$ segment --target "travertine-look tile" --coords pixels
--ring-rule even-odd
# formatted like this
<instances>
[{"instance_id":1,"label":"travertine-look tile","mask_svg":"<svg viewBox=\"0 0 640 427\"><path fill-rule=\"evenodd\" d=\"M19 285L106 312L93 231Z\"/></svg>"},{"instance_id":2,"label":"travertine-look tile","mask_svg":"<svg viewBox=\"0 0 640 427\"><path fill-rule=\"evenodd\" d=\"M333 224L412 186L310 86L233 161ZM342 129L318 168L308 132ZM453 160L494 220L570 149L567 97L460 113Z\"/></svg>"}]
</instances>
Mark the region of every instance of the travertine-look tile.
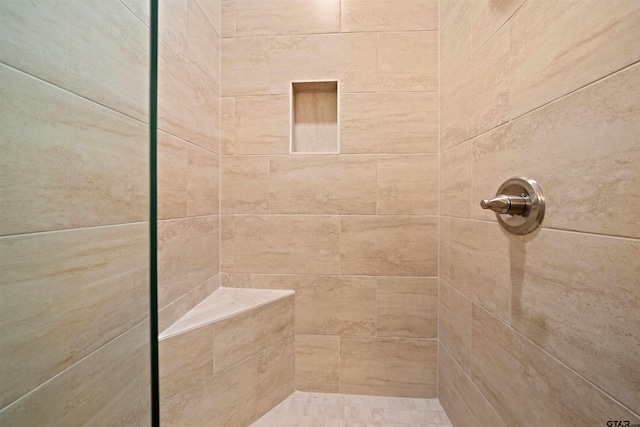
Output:
<instances>
[{"instance_id":1,"label":"travertine-look tile","mask_svg":"<svg viewBox=\"0 0 640 427\"><path fill-rule=\"evenodd\" d=\"M222 155L231 155L235 154L235 98L231 97L223 97L221 100L221 146L220 151Z\"/></svg>"},{"instance_id":2,"label":"travertine-look tile","mask_svg":"<svg viewBox=\"0 0 640 427\"><path fill-rule=\"evenodd\" d=\"M449 83L444 85L441 95L441 149L451 148L459 143L472 138L505 122L509 119L509 86L508 82L509 62L509 30L508 26L500 30L464 67Z\"/></svg>"},{"instance_id":3,"label":"travertine-look tile","mask_svg":"<svg viewBox=\"0 0 640 427\"><path fill-rule=\"evenodd\" d=\"M471 212L478 209L480 201L472 199L473 157L473 142L467 142L441 153L440 158L440 184L439 191L440 215L471 218ZM495 193L495 189L493 193L489 193L482 198L492 197Z\"/></svg>"},{"instance_id":4,"label":"travertine-look tile","mask_svg":"<svg viewBox=\"0 0 640 427\"><path fill-rule=\"evenodd\" d=\"M149 263L145 253L148 246L147 223L129 225L89 228L49 233L0 238L0 291L1 295L0 326L3 331L0 348L0 374L2 378L0 389L0 406L3 407L70 366L138 323L148 314L147 306Z\"/></svg>"},{"instance_id":5,"label":"travertine-look tile","mask_svg":"<svg viewBox=\"0 0 640 427\"><path fill-rule=\"evenodd\" d=\"M472 353L472 379L489 402L507 425L561 425L569 421L577 425L604 425L609 420L629 420L633 423L640 421L640 419L588 382L487 312L474 304L473 308ZM522 393L522 386L526 386L527 393Z\"/></svg>"},{"instance_id":6,"label":"travertine-look tile","mask_svg":"<svg viewBox=\"0 0 640 427\"><path fill-rule=\"evenodd\" d=\"M158 38L164 43L175 53L185 60L187 55L188 33L188 6L189 0L172 0L168 1L159 2L158 19Z\"/></svg>"},{"instance_id":7,"label":"travertine-look tile","mask_svg":"<svg viewBox=\"0 0 640 427\"><path fill-rule=\"evenodd\" d=\"M0 25L2 29L0 33L0 62L10 65L25 72L62 87L66 87L68 80L68 45L69 23L68 16L69 4L54 0L44 0L35 3L7 1L0 3ZM7 83L3 82L0 87L4 88ZM25 54L26 50L36 54ZM6 99L3 94L3 101Z\"/></svg>"},{"instance_id":8,"label":"travertine-look tile","mask_svg":"<svg viewBox=\"0 0 640 427\"><path fill-rule=\"evenodd\" d=\"M150 24L150 4L143 0L121 0L124 5L146 25L149 26Z\"/></svg>"},{"instance_id":9,"label":"travertine-look tile","mask_svg":"<svg viewBox=\"0 0 640 427\"><path fill-rule=\"evenodd\" d=\"M378 91L438 91L438 31L406 31L404 32L378 33L377 65Z\"/></svg>"},{"instance_id":10,"label":"travertine-look tile","mask_svg":"<svg viewBox=\"0 0 640 427\"><path fill-rule=\"evenodd\" d=\"M504 179L514 175L524 175L537 179L543 189L547 204L543 226L555 228L640 238L640 194L637 190L640 186L640 147L638 143L640 106L635 95L640 92L640 66L635 66L478 138L474 143L473 199L475 203L493 194ZM494 220L495 216L476 208L473 216Z\"/></svg>"},{"instance_id":11,"label":"travertine-look tile","mask_svg":"<svg viewBox=\"0 0 640 427\"><path fill-rule=\"evenodd\" d=\"M619 0L614 2L586 1L575 0L558 2L549 0L526 3L513 19L511 25L511 117L516 117L637 61L640 57L640 48L638 42L640 38L640 3L633 0ZM570 33L565 30L571 28Z\"/></svg>"},{"instance_id":12,"label":"travertine-look tile","mask_svg":"<svg viewBox=\"0 0 640 427\"><path fill-rule=\"evenodd\" d=\"M471 319L471 301L465 296L449 285L444 281L440 279L439 292L439 304L438 315L439 327L438 336L441 344L444 345L465 372L470 373Z\"/></svg>"},{"instance_id":13,"label":"travertine-look tile","mask_svg":"<svg viewBox=\"0 0 640 427\"><path fill-rule=\"evenodd\" d=\"M485 222L456 218L440 217L440 277L459 291L497 316L504 320L508 319L510 285L511 281L510 260L509 251L510 239L497 223Z\"/></svg>"},{"instance_id":14,"label":"travertine-look tile","mask_svg":"<svg viewBox=\"0 0 640 427\"><path fill-rule=\"evenodd\" d=\"M290 81L303 80L315 80L340 79L340 92L368 92L376 90L376 34L368 34L364 33L346 34L308 35L284 36L271 38L271 93L278 94L288 94Z\"/></svg>"},{"instance_id":15,"label":"travertine-look tile","mask_svg":"<svg viewBox=\"0 0 640 427\"><path fill-rule=\"evenodd\" d=\"M234 96L268 94L270 90L270 44L268 36L260 38L250 38L228 39L222 40L222 96Z\"/></svg>"},{"instance_id":16,"label":"travertine-look tile","mask_svg":"<svg viewBox=\"0 0 640 427\"><path fill-rule=\"evenodd\" d=\"M219 372L278 343L294 335L294 299L293 295L238 315L233 316L215 323L214 330L214 366L215 372Z\"/></svg>"},{"instance_id":17,"label":"travertine-look tile","mask_svg":"<svg viewBox=\"0 0 640 427\"><path fill-rule=\"evenodd\" d=\"M290 132L289 125L289 96L254 96L252 97L240 97L235 99L235 135L234 154L283 154L289 152L289 136Z\"/></svg>"},{"instance_id":18,"label":"travertine-look tile","mask_svg":"<svg viewBox=\"0 0 640 427\"><path fill-rule=\"evenodd\" d=\"M342 0L341 15L343 32L374 31L401 31L438 30L438 0Z\"/></svg>"},{"instance_id":19,"label":"travertine-look tile","mask_svg":"<svg viewBox=\"0 0 640 427\"><path fill-rule=\"evenodd\" d=\"M257 386L257 417L261 416L270 410L295 391L295 338L292 336L269 348L257 356Z\"/></svg>"},{"instance_id":20,"label":"travertine-look tile","mask_svg":"<svg viewBox=\"0 0 640 427\"><path fill-rule=\"evenodd\" d=\"M324 155L296 155L294 156L274 156L270 158L270 212L275 213L353 214L372 214L376 212L376 156Z\"/></svg>"},{"instance_id":21,"label":"travertine-look tile","mask_svg":"<svg viewBox=\"0 0 640 427\"><path fill-rule=\"evenodd\" d=\"M235 271L235 248L234 250L235 243L234 241L235 237L235 225L236 219L235 215L220 215L220 225L221 229L220 246L220 265L221 271Z\"/></svg>"},{"instance_id":22,"label":"travertine-look tile","mask_svg":"<svg viewBox=\"0 0 640 427\"><path fill-rule=\"evenodd\" d=\"M511 325L534 342L555 356L634 411L640 412L640 373L637 368L640 364L640 313L637 309L640 304L640 241L543 229L538 236L512 246L511 254L513 275L520 279L514 281L511 296Z\"/></svg>"},{"instance_id":23,"label":"travertine-look tile","mask_svg":"<svg viewBox=\"0 0 640 427\"><path fill-rule=\"evenodd\" d=\"M340 263L342 274L396 276L436 276L438 272L437 257L437 218L420 216L345 216L341 218Z\"/></svg>"},{"instance_id":24,"label":"travertine-look tile","mask_svg":"<svg viewBox=\"0 0 640 427\"><path fill-rule=\"evenodd\" d=\"M221 0L221 37L228 38L235 37L236 23L236 0Z\"/></svg>"},{"instance_id":25,"label":"travertine-look tile","mask_svg":"<svg viewBox=\"0 0 640 427\"><path fill-rule=\"evenodd\" d=\"M157 177L158 203L157 207L158 213L158 218L165 219L183 217L187 216L187 178L188 156L188 143L163 131L158 131L157 136L157 155L158 167Z\"/></svg>"},{"instance_id":26,"label":"travertine-look tile","mask_svg":"<svg viewBox=\"0 0 640 427\"><path fill-rule=\"evenodd\" d=\"M189 0L188 11L188 18L187 61L189 65L201 79L205 81L217 94L220 94L220 61L221 43L220 38L203 12L200 8L197 0Z\"/></svg>"},{"instance_id":27,"label":"travertine-look tile","mask_svg":"<svg viewBox=\"0 0 640 427\"><path fill-rule=\"evenodd\" d=\"M144 321L113 340L27 395L0 411L0 425L6 426L77 425L137 425L145 416L150 409L149 334L149 323ZM42 351L41 355L48 355L48 349Z\"/></svg>"},{"instance_id":28,"label":"travertine-look tile","mask_svg":"<svg viewBox=\"0 0 640 427\"><path fill-rule=\"evenodd\" d=\"M269 209L269 156L223 156L221 160L221 182L222 194L221 205L222 213L267 213Z\"/></svg>"},{"instance_id":29,"label":"travertine-look tile","mask_svg":"<svg viewBox=\"0 0 640 427\"><path fill-rule=\"evenodd\" d=\"M204 216L199 217L158 221L158 306L161 308L183 295L213 276L218 272L219 258L218 249L219 221L217 216Z\"/></svg>"},{"instance_id":30,"label":"travertine-look tile","mask_svg":"<svg viewBox=\"0 0 640 427\"><path fill-rule=\"evenodd\" d=\"M204 14L206 18L217 34L221 37L221 24L222 6L223 0L195 0L197 4L200 8Z\"/></svg>"},{"instance_id":31,"label":"travertine-look tile","mask_svg":"<svg viewBox=\"0 0 640 427\"><path fill-rule=\"evenodd\" d=\"M2 133L2 154L0 158L0 197L3 207L0 235L13 234L142 221L148 220L148 133L144 124L0 64L0 94L3 112L0 118Z\"/></svg>"},{"instance_id":32,"label":"travertine-look tile","mask_svg":"<svg viewBox=\"0 0 640 427\"><path fill-rule=\"evenodd\" d=\"M163 401L191 387L204 381L213 375L213 325L208 325L159 341L159 348L160 401Z\"/></svg>"},{"instance_id":33,"label":"travertine-look tile","mask_svg":"<svg viewBox=\"0 0 640 427\"><path fill-rule=\"evenodd\" d=\"M438 371L438 399L446 410L449 417L455 425L467 426L506 427L505 423L498 415L470 379L455 361L447 349L441 343L439 348Z\"/></svg>"},{"instance_id":34,"label":"travertine-look tile","mask_svg":"<svg viewBox=\"0 0 640 427\"><path fill-rule=\"evenodd\" d=\"M341 94L340 126L341 130L341 153L363 153L367 154L376 153L436 153L438 149L438 112L439 106L437 94L427 93L374 93L370 94Z\"/></svg>"},{"instance_id":35,"label":"travertine-look tile","mask_svg":"<svg viewBox=\"0 0 640 427\"><path fill-rule=\"evenodd\" d=\"M338 392L340 344L340 337L336 336L316 335L302 335L296 334L295 348L296 354L295 365L296 373L296 386L297 390L324 392Z\"/></svg>"},{"instance_id":36,"label":"travertine-look tile","mask_svg":"<svg viewBox=\"0 0 640 427\"><path fill-rule=\"evenodd\" d=\"M434 215L438 214L438 204L437 200L438 188L438 156L430 155L393 156L385 155L379 155L377 163L377 214L393 214Z\"/></svg>"},{"instance_id":37,"label":"travertine-look tile","mask_svg":"<svg viewBox=\"0 0 640 427\"><path fill-rule=\"evenodd\" d=\"M216 153L219 153L220 125L218 118L220 109L220 97L206 84L174 53L163 43L159 43L158 61L158 128Z\"/></svg>"},{"instance_id":38,"label":"travertine-look tile","mask_svg":"<svg viewBox=\"0 0 640 427\"><path fill-rule=\"evenodd\" d=\"M237 426L250 424L256 417L257 393L257 365L256 358L252 357L214 376L209 380L199 384L186 391L171 398L161 404L161 422L163 426L196 426L200 425L223 426Z\"/></svg>"},{"instance_id":39,"label":"travertine-look tile","mask_svg":"<svg viewBox=\"0 0 640 427\"><path fill-rule=\"evenodd\" d=\"M402 278L398 277L388 278L378 277L377 282L377 303L376 307L377 321L377 337L437 338L438 310L438 282L436 278Z\"/></svg>"},{"instance_id":40,"label":"travertine-look tile","mask_svg":"<svg viewBox=\"0 0 640 427\"><path fill-rule=\"evenodd\" d=\"M337 274L340 268L339 257L339 235L340 221L338 217L324 216L269 216L247 215L236 217L234 245L235 270L239 272L305 274Z\"/></svg>"},{"instance_id":41,"label":"travertine-look tile","mask_svg":"<svg viewBox=\"0 0 640 427\"><path fill-rule=\"evenodd\" d=\"M209 152L193 145L189 145L188 152L188 159L189 163L187 171L188 215L193 216L209 215L218 213L219 203L219 164L218 155Z\"/></svg>"},{"instance_id":42,"label":"travertine-look tile","mask_svg":"<svg viewBox=\"0 0 640 427\"><path fill-rule=\"evenodd\" d=\"M302 34L340 32L340 0L330 0L319 2L302 2L298 0L236 0L236 37L275 35Z\"/></svg>"},{"instance_id":43,"label":"travertine-look tile","mask_svg":"<svg viewBox=\"0 0 640 427\"><path fill-rule=\"evenodd\" d=\"M298 282L295 287L296 295L296 333L312 335L330 335L375 337L376 319L376 278L366 277L310 276L306 276L304 280Z\"/></svg>"},{"instance_id":44,"label":"travertine-look tile","mask_svg":"<svg viewBox=\"0 0 640 427\"><path fill-rule=\"evenodd\" d=\"M472 55L472 12L471 3L463 0L451 0L447 1L441 0L441 21L439 33L440 42L439 47L440 77L440 88L446 88L454 76L458 79L457 74L469 60ZM446 15L444 11L449 11Z\"/></svg>"},{"instance_id":45,"label":"travertine-look tile","mask_svg":"<svg viewBox=\"0 0 640 427\"><path fill-rule=\"evenodd\" d=\"M209 279L189 292L158 311L158 331L160 335L168 328L217 289L220 287L220 274L216 274L215 276Z\"/></svg>"},{"instance_id":46,"label":"travertine-look tile","mask_svg":"<svg viewBox=\"0 0 640 427\"><path fill-rule=\"evenodd\" d=\"M472 26L472 45L474 53L478 51L505 22L524 4L526 0L477 0L479 1L468 2L471 8Z\"/></svg>"},{"instance_id":47,"label":"travertine-look tile","mask_svg":"<svg viewBox=\"0 0 640 427\"><path fill-rule=\"evenodd\" d=\"M339 389L341 393L364 394L411 397L434 397L437 392L436 388L437 364L437 340L379 338L375 339L365 339L343 338L340 343L340 380Z\"/></svg>"}]
</instances>

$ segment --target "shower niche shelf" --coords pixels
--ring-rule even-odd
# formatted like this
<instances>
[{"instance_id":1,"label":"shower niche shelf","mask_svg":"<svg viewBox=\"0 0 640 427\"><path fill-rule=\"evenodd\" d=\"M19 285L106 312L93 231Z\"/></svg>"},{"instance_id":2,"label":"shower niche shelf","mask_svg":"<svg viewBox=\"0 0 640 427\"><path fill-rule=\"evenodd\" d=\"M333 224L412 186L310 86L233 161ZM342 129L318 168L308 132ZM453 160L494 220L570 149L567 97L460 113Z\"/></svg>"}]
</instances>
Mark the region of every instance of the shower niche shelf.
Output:
<instances>
[{"instance_id":1,"label":"shower niche shelf","mask_svg":"<svg viewBox=\"0 0 640 427\"><path fill-rule=\"evenodd\" d=\"M339 80L323 80L321 81L297 81L291 82L290 94L291 104L291 134L290 149L291 154L339 154Z\"/></svg>"}]
</instances>

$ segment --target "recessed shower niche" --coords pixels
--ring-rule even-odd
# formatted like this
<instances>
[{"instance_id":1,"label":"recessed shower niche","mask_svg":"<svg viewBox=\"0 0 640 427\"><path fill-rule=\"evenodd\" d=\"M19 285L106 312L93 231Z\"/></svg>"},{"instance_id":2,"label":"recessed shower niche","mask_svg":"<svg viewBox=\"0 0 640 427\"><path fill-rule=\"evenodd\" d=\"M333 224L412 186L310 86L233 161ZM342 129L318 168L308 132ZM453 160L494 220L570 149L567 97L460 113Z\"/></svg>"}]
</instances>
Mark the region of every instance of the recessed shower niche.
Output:
<instances>
[{"instance_id":1,"label":"recessed shower niche","mask_svg":"<svg viewBox=\"0 0 640 427\"><path fill-rule=\"evenodd\" d=\"M316 81L292 82L290 91L291 107L291 146L290 150L292 154L298 153L339 154L339 82L335 80L327 80L325 81Z\"/></svg>"}]
</instances>

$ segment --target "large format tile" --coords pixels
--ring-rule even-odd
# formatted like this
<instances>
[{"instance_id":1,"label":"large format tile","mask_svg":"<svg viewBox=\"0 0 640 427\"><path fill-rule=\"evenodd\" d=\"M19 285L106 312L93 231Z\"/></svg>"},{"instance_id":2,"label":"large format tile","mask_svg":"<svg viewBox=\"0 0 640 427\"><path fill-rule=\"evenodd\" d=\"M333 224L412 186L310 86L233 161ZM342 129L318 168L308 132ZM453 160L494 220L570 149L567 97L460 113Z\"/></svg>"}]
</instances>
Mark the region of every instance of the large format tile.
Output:
<instances>
[{"instance_id":1,"label":"large format tile","mask_svg":"<svg viewBox=\"0 0 640 427\"><path fill-rule=\"evenodd\" d=\"M341 10L342 32L375 31L399 31L438 30L438 0L342 0Z\"/></svg>"},{"instance_id":2,"label":"large format tile","mask_svg":"<svg viewBox=\"0 0 640 427\"><path fill-rule=\"evenodd\" d=\"M236 216L234 238L234 246L235 272L273 273L334 274L339 273L339 218L328 216L248 216Z\"/></svg>"},{"instance_id":3,"label":"large format tile","mask_svg":"<svg viewBox=\"0 0 640 427\"><path fill-rule=\"evenodd\" d=\"M221 100L221 113L220 117L221 125L221 142L220 153L223 155L231 155L235 154L235 98L231 97L223 97Z\"/></svg>"},{"instance_id":4,"label":"large format tile","mask_svg":"<svg viewBox=\"0 0 640 427\"><path fill-rule=\"evenodd\" d=\"M546 200L546 210L543 225L547 227L633 237L640 237L640 194L637 190L640 186L640 147L638 143L640 106L636 94L640 92L640 66L635 66L480 137L474 141L473 199L476 204L483 198L493 195L501 183L511 175L525 175L537 180L543 189ZM496 219L493 214L476 208L473 215L479 218Z\"/></svg>"},{"instance_id":5,"label":"large format tile","mask_svg":"<svg viewBox=\"0 0 640 427\"><path fill-rule=\"evenodd\" d=\"M188 148L189 144L185 141L162 131L157 131L157 184L158 198L157 202L158 218L161 219L178 218L187 216L187 190Z\"/></svg>"},{"instance_id":6,"label":"large format tile","mask_svg":"<svg viewBox=\"0 0 640 427\"><path fill-rule=\"evenodd\" d=\"M515 278L511 295L511 325L517 330L636 412L640 413L640 350L640 311L636 309L640 304L640 241L543 229L538 236L511 248L512 268Z\"/></svg>"},{"instance_id":7,"label":"large format tile","mask_svg":"<svg viewBox=\"0 0 640 427\"><path fill-rule=\"evenodd\" d=\"M379 155L377 163L377 214L438 215L438 157L431 155Z\"/></svg>"},{"instance_id":8,"label":"large format tile","mask_svg":"<svg viewBox=\"0 0 640 427\"><path fill-rule=\"evenodd\" d=\"M340 92L360 92L376 90L376 35L363 33L351 34L339 34L282 36L271 38L271 93L278 94L285 94L289 92L290 81L303 80L331 80L340 79Z\"/></svg>"},{"instance_id":9,"label":"large format tile","mask_svg":"<svg viewBox=\"0 0 640 427\"><path fill-rule=\"evenodd\" d=\"M511 117L516 117L637 61L640 57L640 47L638 41L640 37L640 3L634 0L620 0L613 2L603 2L596 0L576 0L562 1L545 0L526 3L511 21Z\"/></svg>"},{"instance_id":10,"label":"large format tile","mask_svg":"<svg viewBox=\"0 0 640 427\"><path fill-rule=\"evenodd\" d=\"M345 214L372 214L376 212L376 156L324 155L296 155L294 156L274 156L270 158L270 212L275 213Z\"/></svg>"},{"instance_id":11,"label":"large format tile","mask_svg":"<svg viewBox=\"0 0 640 427\"><path fill-rule=\"evenodd\" d=\"M199 217L158 221L158 306L161 308L190 291L217 273L219 262L218 246L219 226L218 216L205 216Z\"/></svg>"},{"instance_id":12,"label":"large format tile","mask_svg":"<svg viewBox=\"0 0 640 427\"><path fill-rule=\"evenodd\" d=\"M508 121L509 117L509 85L508 81L509 63L509 27L504 27L477 53L449 83L445 84L441 93L441 120L440 125L441 149L447 149L476 136Z\"/></svg>"},{"instance_id":13,"label":"large format tile","mask_svg":"<svg viewBox=\"0 0 640 427\"><path fill-rule=\"evenodd\" d=\"M440 88L446 88L454 76L458 79L457 74L469 60L472 55L472 45L471 2L459 0L451 0L447 1L441 1L441 18L439 36Z\"/></svg>"},{"instance_id":14,"label":"large format tile","mask_svg":"<svg viewBox=\"0 0 640 427\"><path fill-rule=\"evenodd\" d=\"M222 272L235 271L235 251L234 247L236 215L220 215L220 225L221 229L220 236L220 267Z\"/></svg>"},{"instance_id":15,"label":"large format tile","mask_svg":"<svg viewBox=\"0 0 640 427\"><path fill-rule=\"evenodd\" d=\"M426 93L374 93L370 94L341 94L340 116L341 146L341 153L363 153L367 154L378 153L438 153L438 98L436 94Z\"/></svg>"},{"instance_id":16,"label":"large format tile","mask_svg":"<svg viewBox=\"0 0 640 427\"><path fill-rule=\"evenodd\" d=\"M222 190L221 207L222 213L267 213L269 209L269 156L223 156L221 160L221 186Z\"/></svg>"},{"instance_id":17,"label":"large format tile","mask_svg":"<svg viewBox=\"0 0 640 427\"><path fill-rule=\"evenodd\" d=\"M296 0L236 0L236 37L245 37L271 35L304 34L317 33L331 33L340 31L340 0L328 0L320 2L308 2Z\"/></svg>"},{"instance_id":18,"label":"large format tile","mask_svg":"<svg viewBox=\"0 0 640 427\"><path fill-rule=\"evenodd\" d=\"M471 324L471 301L462 294L450 286L444 281L440 279L439 292L439 302L438 317L439 327L438 336L440 343L446 347L448 351L465 372L470 373Z\"/></svg>"},{"instance_id":19,"label":"large format tile","mask_svg":"<svg viewBox=\"0 0 640 427\"><path fill-rule=\"evenodd\" d=\"M211 153L191 144L188 149L187 188L188 199L187 202L189 216L196 216L217 214L219 207L219 164L218 155Z\"/></svg>"},{"instance_id":20,"label":"large format tile","mask_svg":"<svg viewBox=\"0 0 640 427\"><path fill-rule=\"evenodd\" d=\"M374 339L365 339L343 338L340 343L340 382L339 387L340 393L355 394L365 394L410 397L434 397L437 393L436 377L437 373L437 340L431 340L378 338Z\"/></svg>"},{"instance_id":21,"label":"large format tile","mask_svg":"<svg viewBox=\"0 0 640 427\"><path fill-rule=\"evenodd\" d=\"M0 411L0 426L50 426L61 427L73 425L93 425L126 426L137 425L147 414L151 405L150 396L149 347L149 324L145 320L31 392ZM36 354L48 356L48 349ZM29 359L24 357L22 363Z\"/></svg>"},{"instance_id":22,"label":"large format tile","mask_svg":"<svg viewBox=\"0 0 640 427\"><path fill-rule=\"evenodd\" d=\"M295 391L295 338L292 336L264 351L257 356L257 417L261 416L270 410Z\"/></svg>"},{"instance_id":23,"label":"large format tile","mask_svg":"<svg viewBox=\"0 0 640 427\"><path fill-rule=\"evenodd\" d=\"M218 94L220 94L220 73L221 43L220 38L202 10L198 5L198 0L189 0L188 11L188 18L187 61L189 65L199 77L203 80Z\"/></svg>"},{"instance_id":24,"label":"large format tile","mask_svg":"<svg viewBox=\"0 0 640 427\"><path fill-rule=\"evenodd\" d=\"M296 296L296 333L311 335L330 335L375 337L376 325L376 282L374 277L309 276L305 276L301 281L282 283L284 287L295 286Z\"/></svg>"},{"instance_id":25,"label":"large format tile","mask_svg":"<svg viewBox=\"0 0 640 427\"><path fill-rule=\"evenodd\" d=\"M420 216L345 216L341 218L340 263L342 274L396 276L436 276L438 272L437 252L437 218Z\"/></svg>"},{"instance_id":26,"label":"large format tile","mask_svg":"<svg viewBox=\"0 0 640 427\"><path fill-rule=\"evenodd\" d=\"M433 338L437 338L438 310L438 282L436 278L411 278L391 277L387 278L377 277L376 303L377 337Z\"/></svg>"},{"instance_id":27,"label":"large format tile","mask_svg":"<svg viewBox=\"0 0 640 427\"><path fill-rule=\"evenodd\" d=\"M204 14L204 15L219 37L222 37L221 32L222 28L221 27L222 5L222 0L195 0L196 3L200 8Z\"/></svg>"},{"instance_id":28,"label":"large format tile","mask_svg":"<svg viewBox=\"0 0 640 427\"><path fill-rule=\"evenodd\" d=\"M239 97L235 99L235 131L234 154L282 154L289 153L290 140L289 115L289 96L254 96L252 97Z\"/></svg>"},{"instance_id":29,"label":"large format tile","mask_svg":"<svg viewBox=\"0 0 640 427\"><path fill-rule=\"evenodd\" d=\"M438 31L405 31L404 32L378 33L377 67L378 85L378 91L438 91Z\"/></svg>"},{"instance_id":30,"label":"large format tile","mask_svg":"<svg viewBox=\"0 0 640 427\"><path fill-rule=\"evenodd\" d=\"M3 380L0 389L0 407L3 407L78 361L144 319L149 314L147 301L149 265L146 254L148 245L147 224L141 223L130 225L102 227L0 238L0 269L3 273L0 282L0 326L3 331L0 348L0 374Z\"/></svg>"},{"instance_id":31,"label":"large format tile","mask_svg":"<svg viewBox=\"0 0 640 427\"><path fill-rule=\"evenodd\" d=\"M228 39L222 40L222 86L221 95L226 96L234 96L268 94L270 90L270 42L268 37L250 38Z\"/></svg>"},{"instance_id":32,"label":"large format tile","mask_svg":"<svg viewBox=\"0 0 640 427\"><path fill-rule=\"evenodd\" d=\"M524 4L526 0L478 0L470 2L472 22L472 41L473 53L477 52L495 33L501 26L507 22L518 9Z\"/></svg>"},{"instance_id":33,"label":"large format tile","mask_svg":"<svg viewBox=\"0 0 640 427\"><path fill-rule=\"evenodd\" d=\"M195 386L182 393L177 395L166 401L160 406L162 426L198 426L202 425L221 426L232 426L249 425L256 417L257 393L257 363L256 358L252 357L224 371L217 374L210 379Z\"/></svg>"},{"instance_id":34,"label":"large format tile","mask_svg":"<svg viewBox=\"0 0 640 427\"><path fill-rule=\"evenodd\" d=\"M280 342L294 335L294 296L286 298L222 320L216 323L214 327L214 366L215 372L219 372Z\"/></svg>"},{"instance_id":35,"label":"large format tile","mask_svg":"<svg viewBox=\"0 0 640 427\"><path fill-rule=\"evenodd\" d=\"M439 206L441 215L469 218L472 218L471 211L479 209L479 200L476 202L472 200L473 172L473 142L467 142L457 146L440 154L440 169ZM482 197L486 198L494 195L495 193L490 193Z\"/></svg>"},{"instance_id":36,"label":"large format tile","mask_svg":"<svg viewBox=\"0 0 640 427\"><path fill-rule=\"evenodd\" d=\"M295 343L296 357L295 363L296 375L296 389L300 390L333 393L338 392L340 345L340 337L336 336L318 335L301 335L297 334Z\"/></svg>"},{"instance_id":37,"label":"large format tile","mask_svg":"<svg viewBox=\"0 0 640 427\"><path fill-rule=\"evenodd\" d=\"M438 398L453 424L463 426L506 427L505 423L498 415L470 379L455 361L448 349L440 344L439 348L438 371Z\"/></svg>"},{"instance_id":38,"label":"large format tile","mask_svg":"<svg viewBox=\"0 0 640 427\"><path fill-rule=\"evenodd\" d=\"M213 351L214 339L213 326L211 324L159 341L159 364L160 398L161 402L191 387L204 381L213 375L214 370Z\"/></svg>"},{"instance_id":39,"label":"large format tile","mask_svg":"<svg viewBox=\"0 0 640 427\"><path fill-rule=\"evenodd\" d=\"M228 38L235 37L236 11L236 0L221 0L221 37Z\"/></svg>"},{"instance_id":40,"label":"large format tile","mask_svg":"<svg viewBox=\"0 0 640 427\"><path fill-rule=\"evenodd\" d=\"M219 153L220 129L220 124L218 119L220 111L220 97L192 71L182 59L161 42L158 47L158 128L171 134L179 137L215 153Z\"/></svg>"},{"instance_id":41,"label":"large format tile","mask_svg":"<svg viewBox=\"0 0 640 427\"><path fill-rule=\"evenodd\" d=\"M69 77L68 82L64 87L77 94L144 122L149 122L149 64L150 60L149 43L149 29L120 2L105 2L101 0L89 0L80 2L69 2L69 31L67 43L68 56L59 60L67 60Z\"/></svg>"},{"instance_id":42,"label":"large format tile","mask_svg":"<svg viewBox=\"0 0 640 427\"><path fill-rule=\"evenodd\" d=\"M188 33L188 8L189 0L172 0L159 2L158 7L158 38L164 43L176 54L185 60L187 55Z\"/></svg>"},{"instance_id":43,"label":"large format tile","mask_svg":"<svg viewBox=\"0 0 640 427\"><path fill-rule=\"evenodd\" d=\"M216 275L164 307L158 311L158 331L160 335L188 312L196 306L203 300L220 287L220 273Z\"/></svg>"},{"instance_id":44,"label":"large format tile","mask_svg":"<svg viewBox=\"0 0 640 427\"><path fill-rule=\"evenodd\" d=\"M472 355L472 379L489 402L507 425L563 425L569 422L576 425L606 425L607 420L629 420L633 423L640 422L640 419L567 367L481 308L473 304ZM525 386L528 393L521 392Z\"/></svg>"},{"instance_id":45,"label":"large format tile","mask_svg":"<svg viewBox=\"0 0 640 427\"><path fill-rule=\"evenodd\" d=\"M14 234L141 221L148 220L148 133L146 125L17 71L2 65L0 69L0 96L3 113L0 118L2 133L2 155L0 159L0 197L3 207L3 218L0 224L0 235Z\"/></svg>"},{"instance_id":46,"label":"large format tile","mask_svg":"<svg viewBox=\"0 0 640 427\"><path fill-rule=\"evenodd\" d=\"M488 222L454 218L440 217L440 277L459 291L497 316L504 320L508 319L510 286L511 281L510 258L510 240L516 241L517 237L507 237L498 224Z\"/></svg>"}]
</instances>

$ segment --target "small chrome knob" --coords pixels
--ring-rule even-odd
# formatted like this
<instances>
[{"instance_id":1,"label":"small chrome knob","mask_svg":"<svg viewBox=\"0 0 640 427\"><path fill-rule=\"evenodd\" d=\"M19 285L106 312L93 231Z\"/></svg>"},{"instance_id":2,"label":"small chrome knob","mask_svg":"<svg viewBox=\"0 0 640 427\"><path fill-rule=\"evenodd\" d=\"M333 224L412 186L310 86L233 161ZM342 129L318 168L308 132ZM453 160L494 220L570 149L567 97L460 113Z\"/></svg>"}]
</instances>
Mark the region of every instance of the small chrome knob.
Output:
<instances>
[{"instance_id":1,"label":"small chrome knob","mask_svg":"<svg viewBox=\"0 0 640 427\"><path fill-rule=\"evenodd\" d=\"M527 197L514 195L502 195L502 194L490 199L483 199L480 204L483 209L489 209L500 214L519 215L523 215L526 210L528 202Z\"/></svg>"}]
</instances>

